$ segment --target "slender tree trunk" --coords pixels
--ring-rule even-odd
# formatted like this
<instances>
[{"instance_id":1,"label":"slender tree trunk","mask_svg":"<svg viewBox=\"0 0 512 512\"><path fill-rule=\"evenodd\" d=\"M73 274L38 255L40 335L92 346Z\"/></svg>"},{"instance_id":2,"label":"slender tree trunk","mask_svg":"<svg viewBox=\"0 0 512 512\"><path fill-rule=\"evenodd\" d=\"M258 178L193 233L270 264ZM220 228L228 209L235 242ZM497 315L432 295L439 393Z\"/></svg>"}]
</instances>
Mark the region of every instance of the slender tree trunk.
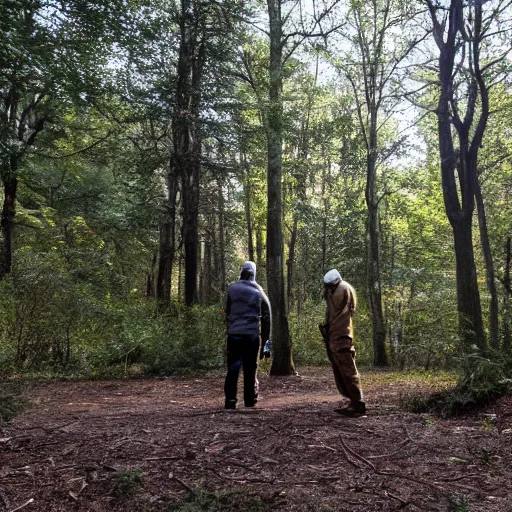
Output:
<instances>
[{"instance_id":1,"label":"slender tree trunk","mask_svg":"<svg viewBox=\"0 0 512 512\"><path fill-rule=\"evenodd\" d=\"M511 283L511 262L512 260L511 239L510 235L507 239L506 249L505 269L503 283L505 290L504 290L502 314L503 320L503 351L507 354L509 354L512 348L511 318L512 314L510 303L510 299L512 294Z\"/></svg>"},{"instance_id":2,"label":"slender tree trunk","mask_svg":"<svg viewBox=\"0 0 512 512\"><path fill-rule=\"evenodd\" d=\"M472 227L477 179L477 164L478 152L486 126L489 111L488 92L484 84L479 62L482 4L477 2L473 6L471 35L472 39L468 49L471 53L473 75L468 82L469 93L465 116L461 118L458 111L453 109L456 86L455 59L460 47L460 32L464 27L464 6L462 0L451 0L448 17L443 10L440 16L445 21L441 24L437 18L438 5L429 1L428 6L433 22L434 37L439 49L439 73L440 91L437 110L439 150L443 196L446 213L453 230L456 265L457 287L457 299L459 319L459 332L464 348L468 349L475 344L482 349L487 348L483 330L482 313L472 239ZM478 98L480 102L480 111L478 121L474 122L475 105ZM458 141L458 155L455 150L452 129L455 125Z\"/></svg>"},{"instance_id":3,"label":"slender tree trunk","mask_svg":"<svg viewBox=\"0 0 512 512\"><path fill-rule=\"evenodd\" d=\"M326 264L327 256L327 218L329 211L329 207L328 200L326 192L327 180L327 173L324 167L322 174L322 178L321 189L323 205L322 229L321 248L321 265L323 275L327 272Z\"/></svg>"},{"instance_id":4,"label":"slender tree trunk","mask_svg":"<svg viewBox=\"0 0 512 512\"><path fill-rule=\"evenodd\" d=\"M378 201L376 189L376 156L377 146L376 113L374 111L369 131L369 149L367 157L367 178L365 195L368 213L367 220L368 251L367 258L367 280L369 303L371 313L373 348L373 362L375 366L387 366L388 362L385 345L386 333L382 304L381 280L380 275L380 259L379 236Z\"/></svg>"},{"instance_id":5,"label":"slender tree trunk","mask_svg":"<svg viewBox=\"0 0 512 512\"><path fill-rule=\"evenodd\" d=\"M244 181L244 203L247 228L248 252L248 257L250 261L254 261L255 254L254 250L253 233L253 229L251 211L251 190L250 183L248 177Z\"/></svg>"},{"instance_id":6,"label":"slender tree trunk","mask_svg":"<svg viewBox=\"0 0 512 512\"><path fill-rule=\"evenodd\" d=\"M10 273L12 269L13 237L13 232L15 212L17 187L19 181L15 178L4 180L4 196L2 212L0 223L2 239L0 241L0 280Z\"/></svg>"},{"instance_id":7,"label":"slender tree trunk","mask_svg":"<svg viewBox=\"0 0 512 512\"><path fill-rule=\"evenodd\" d=\"M193 0L181 0L180 33L180 42L176 94L176 112L173 125L173 141L176 170L181 176L182 184L183 238L185 261L184 299L187 306L191 306L197 299L199 185L201 158L201 136L199 123L202 77L204 61L203 19L202 4Z\"/></svg>"},{"instance_id":8,"label":"slender tree trunk","mask_svg":"<svg viewBox=\"0 0 512 512\"><path fill-rule=\"evenodd\" d=\"M257 268L260 269L260 274L266 282L266 272L262 274L261 272L264 268L263 250L264 252L263 243L263 234L261 226L259 226L255 229L256 239L256 260ZM267 283L262 281L262 285Z\"/></svg>"},{"instance_id":9,"label":"slender tree trunk","mask_svg":"<svg viewBox=\"0 0 512 512\"><path fill-rule=\"evenodd\" d=\"M160 241L159 250L159 259L156 289L156 294L158 311L162 313L169 311L171 303L171 294L172 270L175 252L175 235L176 213L177 187L177 179L171 169L167 179L167 199L165 207L165 219L161 224L159 230Z\"/></svg>"},{"instance_id":10,"label":"slender tree trunk","mask_svg":"<svg viewBox=\"0 0 512 512\"><path fill-rule=\"evenodd\" d=\"M146 283L146 297L151 298L156 296L155 283L156 266L158 261L158 253L154 253L152 260L150 269L147 274Z\"/></svg>"},{"instance_id":11,"label":"slender tree trunk","mask_svg":"<svg viewBox=\"0 0 512 512\"><path fill-rule=\"evenodd\" d=\"M287 302L289 310L291 309L292 305L292 294L294 278L293 271L294 273L295 250L298 232L298 214L294 212L293 219L292 231L289 246L287 265Z\"/></svg>"},{"instance_id":12,"label":"slender tree trunk","mask_svg":"<svg viewBox=\"0 0 512 512\"><path fill-rule=\"evenodd\" d=\"M222 183L220 178L217 183L218 187L218 212L219 232L220 272L220 284L221 294L224 295L226 288L226 277L225 254L225 231L224 212L225 208L223 190Z\"/></svg>"},{"instance_id":13,"label":"slender tree trunk","mask_svg":"<svg viewBox=\"0 0 512 512\"><path fill-rule=\"evenodd\" d=\"M456 262L457 297L459 308L459 330L467 348L473 345L484 347L483 327L481 306L477 280L476 267L474 257L472 230L472 217L468 218L462 218L452 224Z\"/></svg>"},{"instance_id":14,"label":"slender tree trunk","mask_svg":"<svg viewBox=\"0 0 512 512\"><path fill-rule=\"evenodd\" d=\"M282 204L282 108L282 52L283 46L281 8L281 0L268 0L268 8L270 31L269 92L269 106L266 115L268 150L268 168L267 172L268 194L267 233L267 280L269 287L269 297L272 309L272 320L273 324L272 337L274 355L271 368L271 375L289 375L294 373L294 368L291 351L291 341L286 313L284 279L283 259Z\"/></svg>"},{"instance_id":15,"label":"slender tree trunk","mask_svg":"<svg viewBox=\"0 0 512 512\"><path fill-rule=\"evenodd\" d=\"M490 297L489 325L490 331L490 344L493 349L499 350L499 310L498 297L495 282L495 275L492 254L489 240L486 216L485 207L479 182L477 179L475 188L475 192L481 244L486 268L486 282Z\"/></svg>"}]
</instances>

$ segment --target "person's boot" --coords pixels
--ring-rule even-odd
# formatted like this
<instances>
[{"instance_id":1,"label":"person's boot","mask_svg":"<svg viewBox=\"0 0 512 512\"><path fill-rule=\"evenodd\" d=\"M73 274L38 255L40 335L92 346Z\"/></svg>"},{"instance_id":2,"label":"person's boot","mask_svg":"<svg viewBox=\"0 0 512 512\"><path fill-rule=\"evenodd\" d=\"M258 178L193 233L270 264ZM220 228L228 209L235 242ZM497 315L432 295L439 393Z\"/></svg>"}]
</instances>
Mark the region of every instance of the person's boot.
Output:
<instances>
[{"instance_id":1,"label":"person's boot","mask_svg":"<svg viewBox=\"0 0 512 512\"><path fill-rule=\"evenodd\" d=\"M357 417L362 416L366 414L366 406L364 402L361 401L357 402L353 402L343 407L334 409L335 412L339 414L351 417Z\"/></svg>"},{"instance_id":2,"label":"person's boot","mask_svg":"<svg viewBox=\"0 0 512 512\"><path fill-rule=\"evenodd\" d=\"M232 409L230 410L236 409L236 400L225 400L225 404L224 408L227 409Z\"/></svg>"}]
</instances>

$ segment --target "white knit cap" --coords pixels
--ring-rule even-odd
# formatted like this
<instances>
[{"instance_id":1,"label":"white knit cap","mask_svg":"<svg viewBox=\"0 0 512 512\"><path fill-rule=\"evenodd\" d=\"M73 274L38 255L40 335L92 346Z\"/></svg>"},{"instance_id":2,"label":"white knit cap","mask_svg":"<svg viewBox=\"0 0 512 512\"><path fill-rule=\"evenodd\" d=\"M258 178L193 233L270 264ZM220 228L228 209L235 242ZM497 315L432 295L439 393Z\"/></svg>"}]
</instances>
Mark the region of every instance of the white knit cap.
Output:
<instances>
[{"instance_id":1,"label":"white knit cap","mask_svg":"<svg viewBox=\"0 0 512 512\"><path fill-rule=\"evenodd\" d=\"M339 272L335 269L332 269L325 274L323 280L325 284L328 284L333 283L339 280L341 280L341 276Z\"/></svg>"}]
</instances>

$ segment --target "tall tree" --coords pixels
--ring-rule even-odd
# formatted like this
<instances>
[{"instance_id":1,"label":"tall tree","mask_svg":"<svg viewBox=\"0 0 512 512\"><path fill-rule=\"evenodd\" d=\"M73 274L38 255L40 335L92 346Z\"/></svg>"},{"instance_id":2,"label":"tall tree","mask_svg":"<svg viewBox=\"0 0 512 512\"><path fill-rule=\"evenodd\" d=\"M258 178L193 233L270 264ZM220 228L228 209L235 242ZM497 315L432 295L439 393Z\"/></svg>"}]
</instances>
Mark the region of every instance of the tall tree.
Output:
<instances>
[{"instance_id":1,"label":"tall tree","mask_svg":"<svg viewBox=\"0 0 512 512\"><path fill-rule=\"evenodd\" d=\"M365 197L367 208L367 290L371 314L373 347L374 352L373 361L375 366L387 366L387 357L385 344L386 332L382 302L381 261L380 249L379 210L382 198L387 192L378 192L386 188L379 181L379 172L390 157L397 154L404 142L403 138L391 144L383 134L389 123L391 113L398 103L396 95L392 90L393 82L397 80L399 68L417 44L419 37L407 38L405 29L409 15L399 0L372 0L368 2L356 0L350 3L349 22L343 33L345 39L352 43L351 54L340 58L337 66L350 83L354 94L359 125L366 151L366 180ZM396 32L400 28L401 37L397 37Z\"/></svg>"},{"instance_id":2,"label":"tall tree","mask_svg":"<svg viewBox=\"0 0 512 512\"><path fill-rule=\"evenodd\" d=\"M502 61L511 48L509 42L498 48L492 58L487 51L489 38L495 31L500 15L510 7L510 2L488 2L489 7L484 11L484 0L476 0L466 4L461 0L450 0L448 7L434 0L425 0L430 14L434 39L438 49L439 95L436 112L438 123L439 153L445 210L453 231L457 281L457 295L460 336L465 348L475 344L482 348L486 347L474 252L472 231L475 197L478 192L478 158L489 116L489 90L494 66Z\"/></svg>"},{"instance_id":3,"label":"tall tree","mask_svg":"<svg viewBox=\"0 0 512 512\"><path fill-rule=\"evenodd\" d=\"M269 105L266 113L268 160L267 181L268 185L267 220L267 281L269 285L269 297L272 308L272 334L274 355L270 374L277 375L289 375L295 371L291 355L291 343L285 302L284 269L283 263L284 255L282 224L283 207L282 194L282 142L283 104L282 99L283 77L283 23L281 9L281 0L268 0L268 11L270 30L269 87Z\"/></svg>"},{"instance_id":4,"label":"tall tree","mask_svg":"<svg viewBox=\"0 0 512 512\"><path fill-rule=\"evenodd\" d=\"M4 192L4 198L1 217L0 254L0 279L10 272L12 267L13 235L13 225L20 169L23 162L42 130L58 119L59 106L71 99L77 103L93 99L105 85L98 70L105 64L105 57L113 32L124 24L119 19L120 9L124 9L124 20L128 19L126 8L117 2L99 2L94 7L73 1L58 3L47 0L7 0L0 5L0 171Z\"/></svg>"}]
</instances>

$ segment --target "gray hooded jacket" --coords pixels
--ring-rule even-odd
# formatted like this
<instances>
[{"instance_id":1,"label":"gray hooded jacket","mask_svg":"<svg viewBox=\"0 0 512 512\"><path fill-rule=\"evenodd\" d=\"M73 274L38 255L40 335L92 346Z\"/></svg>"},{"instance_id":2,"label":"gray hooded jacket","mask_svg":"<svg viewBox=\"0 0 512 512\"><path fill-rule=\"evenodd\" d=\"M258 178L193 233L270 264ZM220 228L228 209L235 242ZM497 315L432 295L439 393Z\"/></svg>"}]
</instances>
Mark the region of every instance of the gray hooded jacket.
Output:
<instances>
[{"instance_id":1,"label":"gray hooded jacket","mask_svg":"<svg viewBox=\"0 0 512 512\"><path fill-rule=\"evenodd\" d=\"M271 325L271 312L269 300L262 288L255 280L256 270L256 265L252 262L245 262L242 268L241 279L233 283L228 287L227 294L225 313L228 326L228 334L244 334L259 335L261 325L261 337L264 342L270 339Z\"/></svg>"}]
</instances>

